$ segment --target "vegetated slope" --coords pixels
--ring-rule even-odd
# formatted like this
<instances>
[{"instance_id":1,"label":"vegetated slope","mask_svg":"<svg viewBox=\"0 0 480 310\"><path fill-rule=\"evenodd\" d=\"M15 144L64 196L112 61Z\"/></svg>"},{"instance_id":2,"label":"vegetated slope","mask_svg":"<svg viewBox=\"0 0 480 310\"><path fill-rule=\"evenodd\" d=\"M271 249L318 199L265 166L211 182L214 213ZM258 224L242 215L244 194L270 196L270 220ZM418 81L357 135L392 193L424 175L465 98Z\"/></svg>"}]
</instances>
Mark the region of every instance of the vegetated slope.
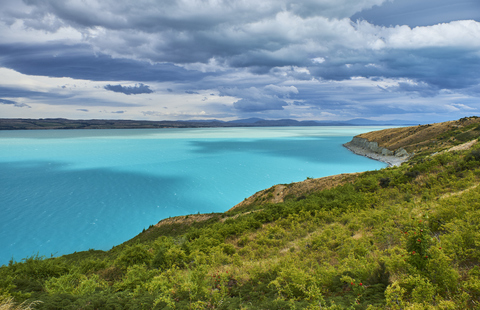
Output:
<instances>
[{"instance_id":1,"label":"vegetated slope","mask_svg":"<svg viewBox=\"0 0 480 310\"><path fill-rule=\"evenodd\" d=\"M0 269L0 296L14 297L17 302L40 300L39 309L478 309L480 301L480 187L480 145L471 142L459 150L440 152L433 156L422 155L401 166L351 175L346 175L288 185L283 185L261 192L229 211L221 214L193 215L164 220L141 233L133 239L107 252L91 250L51 259L32 257ZM461 128L447 128L443 135L456 136L471 129L465 126Z\"/></svg>"},{"instance_id":2,"label":"vegetated slope","mask_svg":"<svg viewBox=\"0 0 480 310\"><path fill-rule=\"evenodd\" d=\"M446 149L455 145L474 139L480 135L480 118L476 117L469 117L458 120L440 123L406 127L388 129L361 134L359 137L365 138L372 142L378 142L380 147L384 147L391 150L395 150L401 147L405 149L410 153L413 152L420 153L424 151L428 153L433 150Z\"/></svg>"}]
</instances>

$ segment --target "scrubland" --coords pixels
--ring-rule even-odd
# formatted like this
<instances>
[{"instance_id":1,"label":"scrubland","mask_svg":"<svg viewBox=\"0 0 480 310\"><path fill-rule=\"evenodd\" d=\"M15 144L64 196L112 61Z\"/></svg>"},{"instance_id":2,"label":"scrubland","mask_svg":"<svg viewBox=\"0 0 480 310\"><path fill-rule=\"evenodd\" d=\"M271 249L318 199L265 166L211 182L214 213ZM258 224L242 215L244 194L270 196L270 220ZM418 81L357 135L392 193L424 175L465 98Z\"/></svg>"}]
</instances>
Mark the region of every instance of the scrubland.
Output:
<instances>
[{"instance_id":1,"label":"scrubland","mask_svg":"<svg viewBox=\"0 0 480 310\"><path fill-rule=\"evenodd\" d=\"M131 240L108 251L91 250L55 258L29 257L0 268L0 309L16 309L13 304L36 309L480 309L480 144L473 142L463 147L457 147L480 136L480 128L476 118L469 118L458 126L445 126L444 130L424 137L409 149L415 156L402 166L320 180L307 180L303 183L279 185L258 193L225 213L193 215L165 220L147 229Z\"/></svg>"}]
</instances>

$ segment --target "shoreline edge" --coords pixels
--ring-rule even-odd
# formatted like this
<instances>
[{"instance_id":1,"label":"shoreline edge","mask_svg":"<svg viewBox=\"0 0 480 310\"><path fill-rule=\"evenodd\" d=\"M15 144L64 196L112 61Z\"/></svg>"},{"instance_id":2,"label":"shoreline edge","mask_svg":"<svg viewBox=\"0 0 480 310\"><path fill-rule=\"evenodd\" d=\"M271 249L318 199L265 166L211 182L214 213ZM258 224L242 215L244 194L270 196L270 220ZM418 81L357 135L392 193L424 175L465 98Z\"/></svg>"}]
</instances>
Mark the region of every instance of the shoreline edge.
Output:
<instances>
[{"instance_id":1,"label":"shoreline edge","mask_svg":"<svg viewBox=\"0 0 480 310\"><path fill-rule=\"evenodd\" d=\"M379 147L377 142L371 142L363 138L355 137L349 142L342 145L355 154L369 158L375 160L388 164L388 167L392 167L399 166L403 163L409 160L413 154L409 154L402 148L394 152L391 151L385 148Z\"/></svg>"}]
</instances>

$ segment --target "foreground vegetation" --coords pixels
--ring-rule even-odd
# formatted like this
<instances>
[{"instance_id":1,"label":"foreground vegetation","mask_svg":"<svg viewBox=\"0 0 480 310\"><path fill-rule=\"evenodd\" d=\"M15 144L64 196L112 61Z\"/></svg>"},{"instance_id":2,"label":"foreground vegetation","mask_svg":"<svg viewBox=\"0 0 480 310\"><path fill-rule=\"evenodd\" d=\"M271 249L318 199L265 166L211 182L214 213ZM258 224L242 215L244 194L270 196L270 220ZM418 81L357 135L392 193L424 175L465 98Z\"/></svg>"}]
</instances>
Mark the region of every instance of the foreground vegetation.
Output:
<instances>
[{"instance_id":1,"label":"foreground vegetation","mask_svg":"<svg viewBox=\"0 0 480 310\"><path fill-rule=\"evenodd\" d=\"M448 142L430 147L428 155L424 144L421 153L402 166L345 176L334 186L285 196L282 202L274 202L278 192L268 190L251 201L222 214L192 215L179 221L167 220L149 228L133 239L107 252L92 250L50 259L31 257L0 268L0 309L14 309L13 305L3 308L2 304L17 302L36 309L476 309L480 308L480 166L480 147L477 143L465 150L440 151L470 140L454 138L461 134L475 139L480 131L478 125L452 129L459 132L442 133ZM298 185L282 185L287 189Z\"/></svg>"}]
</instances>

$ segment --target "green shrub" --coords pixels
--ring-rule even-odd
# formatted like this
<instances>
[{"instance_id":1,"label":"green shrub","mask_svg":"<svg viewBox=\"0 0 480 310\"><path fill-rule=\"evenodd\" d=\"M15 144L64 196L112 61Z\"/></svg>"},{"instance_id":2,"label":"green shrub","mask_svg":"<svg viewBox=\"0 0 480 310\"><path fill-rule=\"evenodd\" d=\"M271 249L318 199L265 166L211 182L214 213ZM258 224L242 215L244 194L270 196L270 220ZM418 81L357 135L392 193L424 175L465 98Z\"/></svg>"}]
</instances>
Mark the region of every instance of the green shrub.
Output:
<instances>
[{"instance_id":1,"label":"green shrub","mask_svg":"<svg viewBox=\"0 0 480 310\"><path fill-rule=\"evenodd\" d=\"M414 179L420 175L420 171L416 170L413 170L405 172L405 176L410 177L408 178Z\"/></svg>"},{"instance_id":2,"label":"green shrub","mask_svg":"<svg viewBox=\"0 0 480 310\"><path fill-rule=\"evenodd\" d=\"M456 292L458 287L459 275L457 270L451 264L451 259L446 256L442 249L435 247L431 247L428 253L431 258L428 262L427 267L428 272L427 275L431 282L436 285L439 289L439 293L445 296L446 295Z\"/></svg>"},{"instance_id":3,"label":"green shrub","mask_svg":"<svg viewBox=\"0 0 480 310\"><path fill-rule=\"evenodd\" d=\"M387 177L383 178L380 178L379 181L379 185L383 188L385 188L389 186L391 179Z\"/></svg>"},{"instance_id":4,"label":"green shrub","mask_svg":"<svg viewBox=\"0 0 480 310\"><path fill-rule=\"evenodd\" d=\"M431 234L428 226L426 222L426 217L423 217L423 219L413 219L413 229L405 232L406 238L406 248L408 255L408 262L420 271L425 271L429 260L432 258L429 255L429 249L431 245Z\"/></svg>"},{"instance_id":5,"label":"green shrub","mask_svg":"<svg viewBox=\"0 0 480 310\"><path fill-rule=\"evenodd\" d=\"M186 261L187 257L186 253L180 248L177 246L173 246L166 251L164 257L164 268L171 268L172 266L176 266L181 268L185 266Z\"/></svg>"},{"instance_id":6,"label":"green shrub","mask_svg":"<svg viewBox=\"0 0 480 310\"><path fill-rule=\"evenodd\" d=\"M466 161L480 161L480 150L478 149L474 149L476 150L472 150L465 158Z\"/></svg>"},{"instance_id":7,"label":"green shrub","mask_svg":"<svg viewBox=\"0 0 480 310\"><path fill-rule=\"evenodd\" d=\"M117 282L113 285L115 290L120 291L128 290L132 291L137 288L144 286L144 284L148 282L155 276L157 272L152 270L148 270L147 266L145 264L141 265L136 265L129 267L126 273L121 282Z\"/></svg>"},{"instance_id":8,"label":"green shrub","mask_svg":"<svg viewBox=\"0 0 480 310\"><path fill-rule=\"evenodd\" d=\"M13 271L16 278L26 278L30 280L43 280L47 279L51 277L57 277L67 273L70 270L64 258L54 258L46 259L35 254L34 256L24 259L20 262L14 263L10 262L9 266Z\"/></svg>"},{"instance_id":9,"label":"green shrub","mask_svg":"<svg viewBox=\"0 0 480 310\"><path fill-rule=\"evenodd\" d=\"M230 244L223 244L222 249L224 253L228 255L232 255L236 253L236 250L234 246Z\"/></svg>"},{"instance_id":10,"label":"green shrub","mask_svg":"<svg viewBox=\"0 0 480 310\"><path fill-rule=\"evenodd\" d=\"M58 294L81 295L85 295L90 294L95 292L97 288L101 288L106 287L106 283L101 280L98 275L93 275L88 278L84 275L77 273L70 273L57 278L50 278L45 284L45 290L50 294Z\"/></svg>"},{"instance_id":11,"label":"green shrub","mask_svg":"<svg viewBox=\"0 0 480 310\"><path fill-rule=\"evenodd\" d=\"M115 261L115 265L123 270L125 270L132 266L137 265L141 265L143 264L150 265L153 255L151 251L147 250L145 246L137 244L138 245L128 246L123 250L119 256Z\"/></svg>"},{"instance_id":12,"label":"green shrub","mask_svg":"<svg viewBox=\"0 0 480 310\"><path fill-rule=\"evenodd\" d=\"M407 289L403 288L397 281L388 286L385 292L386 301L386 305L388 309L395 310L402 310L406 308L407 302L403 299L406 294L406 290Z\"/></svg>"}]
</instances>

